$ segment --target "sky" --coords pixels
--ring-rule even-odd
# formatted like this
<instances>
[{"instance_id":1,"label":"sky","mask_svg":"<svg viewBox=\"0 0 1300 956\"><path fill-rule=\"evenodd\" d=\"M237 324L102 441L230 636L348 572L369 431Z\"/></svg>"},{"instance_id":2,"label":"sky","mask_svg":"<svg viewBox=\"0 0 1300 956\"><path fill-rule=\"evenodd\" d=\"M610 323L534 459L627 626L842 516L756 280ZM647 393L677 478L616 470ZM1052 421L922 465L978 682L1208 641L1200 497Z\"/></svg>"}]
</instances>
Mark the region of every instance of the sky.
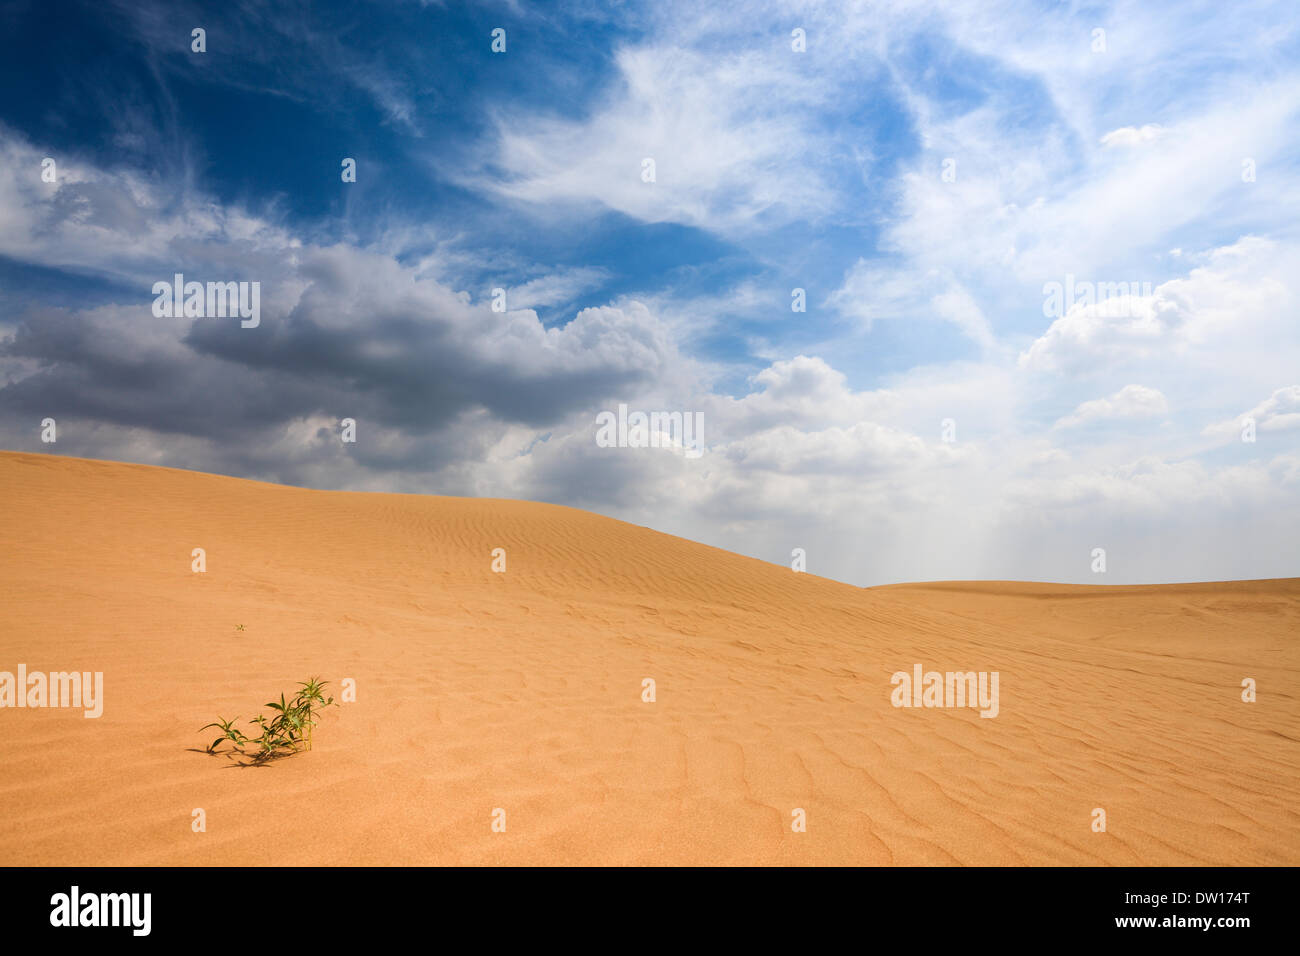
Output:
<instances>
[{"instance_id":1,"label":"sky","mask_svg":"<svg viewBox=\"0 0 1300 956\"><path fill-rule=\"evenodd\" d=\"M1296 576L1300 569L1300 26L1294 2L681 3L365 2L6 2L0 21L0 448L184 468L316 488L530 499L574 506L778 563L861 586L922 580L1003 579L1122 584ZM156 283L257 282L259 318L158 314ZM700 455L667 438L647 448L599 441L599 418L620 407L702 420Z\"/></svg>"}]
</instances>

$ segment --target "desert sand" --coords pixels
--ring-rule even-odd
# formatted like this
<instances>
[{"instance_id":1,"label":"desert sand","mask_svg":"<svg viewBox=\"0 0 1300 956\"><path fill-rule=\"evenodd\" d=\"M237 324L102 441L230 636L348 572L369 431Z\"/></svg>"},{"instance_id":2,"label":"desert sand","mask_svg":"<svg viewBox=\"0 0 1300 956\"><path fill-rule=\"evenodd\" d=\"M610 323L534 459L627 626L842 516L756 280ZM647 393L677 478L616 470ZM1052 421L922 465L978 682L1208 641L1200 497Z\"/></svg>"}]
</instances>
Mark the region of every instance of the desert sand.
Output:
<instances>
[{"instance_id":1,"label":"desert sand","mask_svg":"<svg viewBox=\"0 0 1300 956\"><path fill-rule=\"evenodd\" d=\"M1300 579L1131 587L982 582L856 588L571 508L519 501L312 491L186 471L33 454L1 453L0 671L103 671L104 715L87 720L79 709L0 709L0 865L690 864L1045 865L1300 864ZM356 680L357 700L327 712L311 751L250 769L200 752L212 736L197 730L218 715L247 717L309 675ZM1000 711L992 720L969 708L894 708L889 677L919 664L939 670L999 671ZM1241 701L1244 677L1258 681L1258 701ZM193 548L206 549L207 572L191 571ZM492 572L492 549L506 549L507 571ZM1106 810L1107 832L1092 832L1093 808ZM807 832L792 832L793 809L806 811ZM493 809L506 810L506 832L492 832ZM655 702L642 701L642 679L655 680ZM192 831L193 809L205 810L206 832Z\"/></svg>"}]
</instances>

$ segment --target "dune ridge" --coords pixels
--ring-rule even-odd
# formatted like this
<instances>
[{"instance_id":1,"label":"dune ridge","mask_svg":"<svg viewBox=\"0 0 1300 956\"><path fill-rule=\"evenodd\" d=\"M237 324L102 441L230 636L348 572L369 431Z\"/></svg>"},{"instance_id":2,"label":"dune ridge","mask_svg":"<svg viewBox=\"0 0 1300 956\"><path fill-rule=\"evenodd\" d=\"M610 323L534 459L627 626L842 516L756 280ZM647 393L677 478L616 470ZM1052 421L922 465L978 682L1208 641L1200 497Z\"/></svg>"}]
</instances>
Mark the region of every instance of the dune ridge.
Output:
<instances>
[{"instance_id":1,"label":"dune ridge","mask_svg":"<svg viewBox=\"0 0 1300 956\"><path fill-rule=\"evenodd\" d=\"M1299 579L1127 587L951 581L860 589L571 508L510 500L316 491L148 466L3 451L0 464L5 520L0 526L0 670L103 671L104 715L95 721L69 709L0 709L0 863L12 865L694 864L1293 865L1300 863ZM262 768L240 769L194 750L207 742L196 730L217 715L251 717L261 703L314 674L357 681L357 701L332 710L316 734L314 750ZM906 709L890 705L891 672L925 669L1000 672L1001 704L995 720L969 708ZM1258 681L1258 701L1241 702L1242 678ZM190 571L194 547L206 549L207 572ZM807 811L807 833L791 832L793 809ZM493 548L505 548L507 572L491 571ZM1095 807L1107 811L1107 833L1090 828ZM506 810L506 833L491 832L493 809ZM206 833L191 831L192 809L206 811ZM642 702L642 679L656 680L656 701Z\"/></svg>"}]
</instances>

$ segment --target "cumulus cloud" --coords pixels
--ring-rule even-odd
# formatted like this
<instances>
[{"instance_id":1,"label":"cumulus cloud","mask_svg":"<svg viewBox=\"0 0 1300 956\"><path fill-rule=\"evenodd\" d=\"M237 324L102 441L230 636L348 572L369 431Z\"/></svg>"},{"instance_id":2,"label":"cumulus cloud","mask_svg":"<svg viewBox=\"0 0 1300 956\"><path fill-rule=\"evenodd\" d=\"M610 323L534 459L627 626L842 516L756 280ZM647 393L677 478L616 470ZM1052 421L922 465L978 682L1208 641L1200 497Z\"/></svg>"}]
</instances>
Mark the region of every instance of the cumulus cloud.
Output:
<instances>
[{"instance_id":1,"label":"cumulus cloud","mask_svg":"<svg viewBox=\"0 0 1300 956\"><path fill-rule=\"evenodd\" d=\"M57 182L47 183L39 177L42 161L50 153L0 125L0 163L8 172L0 178L0 256L42 267L68 269L121 280L150 281L160 277L160 268L215 263L229 270L257 269L280 271L298 242L276 223L251 215L240 207L189 194L183 187L154 180L130 168L103 168L62 152L56 162Z\"/></svg>"},{"instance_id":2,"label":"cumulus cloud","mask_svg":"<svg viewBox=\"0 0 1300 956\"><path fill-rule=\"evenodd\" d=\"M1169 410L1167 400L1160 391L1131 383L1108 397L1092 400L1080 404L1072 414L1058 420L1053 427L1058 429L1075 427L1100 421L1147 418L1164 414Z\"/></svg>"},{"instance_id":3,"label":"cumulus cloud","mask_svg":"<svg viewBox=\"0 0 1300 956\"><path fill-rule=\"evenodd\" d=\"M1188 352L1214 353L1217 364L1223 361L1222 347L1242 342L1245 336L1274 335L1280 317L1294 310L1300 285L1295 269L1298 251L1295 246L1257 237L1246 237L1231 245L1210 251L1187 276L1156 285L1150 295L1126 294L1109 298L1090 297L1073 305L1020 355L1019 366L1032 371L1059 371L1076 374L1126 361L1140 361L1162 356L1180 358ZM1259 353L1252 340L1248 350ZM1099 283L1078 283L1094 287Z\"/></svg>"},{"instance_id":4,"label":"cumulus cloud","mask_svg":"<svg viewBox=\"0 0 1300 956\"><path fill-rule=\"evenodd\" d=\"M1249 423L1253 421L1256 432L1281 432L1300 428L1300 384L1277 389L1271 395L1249 410L1233 418L1207 425L1202 434L1218 438L1237 438Z\"/></svg>"},{"instance_id":5,"label":"cumulus cloud","mask_svg":"<svg viewBox=\"0 0 1300 956\"><path fill-rule=\"evenodd\" d=\"M13 417L49 416L97 430L142 430L191 439L177 446L194 453L203 442L228 444L233 450L222 470L260 471L286 480L302 480L314 462L338 459L337 421L352 416L370 436L350 451L368 468L431 470L477 456L514 425L544 428L624 393L672 381L692 368L658 319L637 301L581 310L562 326L546 328L530 308L500 313L388 255L346 245L314 246L240 209L229 209L202 197L170 196L129 174L95 168L72 160L63 162L60 183L42 184L35 176L0 179L0 205L6 224L0 253L33 262L112 277L115 303L87 308L34 306L8 315L0 345L0 402ZM257 329L218 319L158 318L152 314L152 282L171 279L176 271L193 280L247 280L262 283L263 321ZM573 270L523 286L525 299L554 302L599 279L599 269ZM0 140L0 152L25 168L38 169L41 151L10 135Z\"/></svg>"}]
</instances>

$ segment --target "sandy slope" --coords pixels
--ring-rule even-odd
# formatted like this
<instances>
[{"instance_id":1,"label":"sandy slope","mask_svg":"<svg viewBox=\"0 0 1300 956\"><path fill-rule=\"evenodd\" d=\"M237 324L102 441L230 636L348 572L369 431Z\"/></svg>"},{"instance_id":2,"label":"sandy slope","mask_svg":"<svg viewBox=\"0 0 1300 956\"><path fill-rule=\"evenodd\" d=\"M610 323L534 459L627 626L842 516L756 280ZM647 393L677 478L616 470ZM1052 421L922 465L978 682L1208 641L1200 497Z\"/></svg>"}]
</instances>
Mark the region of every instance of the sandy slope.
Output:
<instances>
[{"instance_id":1,"label":"sandy slope","mask_svg":"<svg viewBox=\"0 0 1300 956\"><path fill-rule=\"evenodd\" d=\"M1300 864L1300 579L1124 589L986 582L857 589L573 509L514 501L316 492L152 467L0 453L0 670L103 670L106 713L97 721L67 710L0 710L0 864L811 863L878 864ZM246 715L300 678L356 678L359 698L326 718L313 753L246 770L189 749L207 742L196 730L218 713ZM969 709L893 709L889 674L912 667L1000 671L1000 716L985 720ZM208 573L191 573L191 548L207 549ZM1258 702L1240 701L1241 678L1258 679ZM492 548L507 549L508 572L491 573ZM1107 809L1108 833L1091 832L1092 808ZM507 833L490 832L493 808L507 810ZM790 832L794 807L807 810L808 832ZM191 809L206 809L207 833L191 832ZM642 678L657 680L657 702L641 702Z\"/></svg>"}]
</instances>

